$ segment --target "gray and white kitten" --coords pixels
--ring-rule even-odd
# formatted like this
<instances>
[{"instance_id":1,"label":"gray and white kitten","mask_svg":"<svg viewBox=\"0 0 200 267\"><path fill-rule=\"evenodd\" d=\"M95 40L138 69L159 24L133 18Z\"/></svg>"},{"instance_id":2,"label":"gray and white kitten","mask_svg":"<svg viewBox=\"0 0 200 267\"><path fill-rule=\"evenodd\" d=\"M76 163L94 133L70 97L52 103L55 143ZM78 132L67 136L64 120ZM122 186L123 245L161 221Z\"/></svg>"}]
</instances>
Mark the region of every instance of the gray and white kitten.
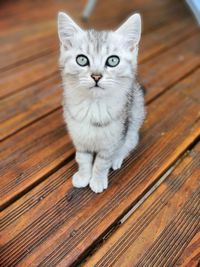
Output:
<instances>
[{"instance_id":1,"label":"gray and white kitten","mask_svg":"<svg viewBox=\"0 0 200 267\"><path fill-rule=\"evenodd\" d=\"M69 16L62 12L58 13L58 31L60 42L60 64L62 71L62 76L64 91L64 118L76 149L76 160L79 166L78 172L74 174L72 182L75 187L86 187L88 184L92 190L97 193L101 192L108 187L108 172L111 167L115 170L120 168L125 157L135 148L138 143L138 139L139 130L144 120L145 115L144 106L144 97L141 87L136 80L138 46L141 35L141 19L139 14L132 15L124 24L114 31L100 31L90 30L86 31L80 28Z\"/></svg>"}]
</instances>

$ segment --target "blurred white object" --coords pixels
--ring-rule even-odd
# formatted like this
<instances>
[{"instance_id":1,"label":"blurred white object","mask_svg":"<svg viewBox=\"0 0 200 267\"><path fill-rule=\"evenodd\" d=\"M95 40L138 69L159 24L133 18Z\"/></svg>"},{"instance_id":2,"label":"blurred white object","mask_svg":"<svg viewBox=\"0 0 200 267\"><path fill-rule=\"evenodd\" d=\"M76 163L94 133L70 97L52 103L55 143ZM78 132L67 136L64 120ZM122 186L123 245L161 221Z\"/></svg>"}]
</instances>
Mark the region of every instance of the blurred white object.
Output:
<instances>
[{"instance_id":1,"label":"blurred white object","mask_svg":"<svg viewBox=\"0 0 200 267\"><path fill-rule=\"evenodd\" d=\"M92 12L96 3L96 0L88 0L87 4L83 12L83 19L87 20Z\"/></svg>"},{"instance_id":2,"label":"blurred white object","mask_svg":"<svg viewBox=\"0 0 200 267\"><path fill-rule=\"evenodd\" d=\"M200 25L200 0L186 0L187 3L190 7L197 20L199 25Z\"/></svg>"}]
</instances>

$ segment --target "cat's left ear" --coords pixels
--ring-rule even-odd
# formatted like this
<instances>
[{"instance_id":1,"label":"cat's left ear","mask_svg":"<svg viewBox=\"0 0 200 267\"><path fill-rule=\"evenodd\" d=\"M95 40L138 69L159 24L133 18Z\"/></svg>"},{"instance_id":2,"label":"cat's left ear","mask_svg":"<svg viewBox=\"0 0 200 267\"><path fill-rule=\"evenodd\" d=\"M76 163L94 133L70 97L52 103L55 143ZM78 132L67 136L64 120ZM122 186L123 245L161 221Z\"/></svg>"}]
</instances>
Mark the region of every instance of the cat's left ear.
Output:
<instances>
[{"instance_id":1,"label":"cat's left ear","mask_svg":"<svg viewBox=\"0 0 200 267\"><path fill-rule=\"evenodd\" d=\"M135 48L139 43L141 36L141 18L140 14L136 13L128 18L115 32L118 34L122 35L124 40L127 40L127 43L131 50Z\"/></svg>"},{"instance_id":2,"label":"cat's left ear","mask_svg":"<svg viewBox=\"0 0 200 267\"><path fill-rule=\"evenodd\" d=\"M82 34L83 32L83 31L68 15L63 12L59 12L58 15L58 33L60 41L64 46L64 47L68 48L73 45L72 44L74 39L77 34Z\"/></svg>"}]
</instances>

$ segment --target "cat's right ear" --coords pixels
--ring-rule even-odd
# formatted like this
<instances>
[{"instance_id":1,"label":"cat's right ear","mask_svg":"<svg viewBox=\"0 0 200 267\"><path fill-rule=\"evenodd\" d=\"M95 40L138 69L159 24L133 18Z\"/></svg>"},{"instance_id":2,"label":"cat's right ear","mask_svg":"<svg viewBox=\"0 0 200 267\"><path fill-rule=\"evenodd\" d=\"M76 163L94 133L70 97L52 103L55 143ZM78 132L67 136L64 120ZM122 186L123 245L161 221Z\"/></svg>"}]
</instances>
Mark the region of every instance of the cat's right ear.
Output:
<instances>
[{"instance_id":1,"label":"cat's right ear","mask_svg":"<svg viewBox=\"0 0 200 267\"><path fill-rule=\"evenodd\" d=\"M58 34L60 41L64 46L64 47L68 48L72 46L73 40L77 33L78 34L83 33L83 31L68 15L63 12L59 12L58 15Z\"/></svg>"},{"instance_id":2,"label":"cat's right ear","mask_svg":"<svg viewBox=\"0 0 200 267\"><path fill-rule=\"evenodd\" d=\"M136 13L129 17L115 32L123 36L123 38L131 49L132 50L138 45L141 37L141 15Z\"/></svg>"}]
</instances>

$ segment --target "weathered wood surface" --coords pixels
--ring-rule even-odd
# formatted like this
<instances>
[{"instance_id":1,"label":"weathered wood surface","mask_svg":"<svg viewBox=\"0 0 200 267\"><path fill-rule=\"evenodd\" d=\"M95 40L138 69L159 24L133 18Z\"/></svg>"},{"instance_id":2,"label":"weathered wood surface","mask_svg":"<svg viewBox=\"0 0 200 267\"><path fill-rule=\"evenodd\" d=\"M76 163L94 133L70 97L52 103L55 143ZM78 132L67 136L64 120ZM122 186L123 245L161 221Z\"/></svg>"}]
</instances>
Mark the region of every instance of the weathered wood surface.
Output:
<instances>
[{"instance_id":1,"label":"weathered wood surface","mask_svg":"<svg viewBox=\"0 0 200 267\"><path fill-rule=\"evenodd\" d=\"M200 244L200 230L192 239L188 245L187 243L186 249L185 247L182 253L177 261L175 266L176 266L195 267L200 265L198 265L200 261L200 250L199 252Z\"/></svg>"},{"instance_id":2,"label":"weathered wood surface","mask_svg":"<svg viewBox=\"0 0 200 267\"><path fill-rule=\"evenodd\" d=\"M22 1L17 7L7 4L8 12L4 11L2 15L1 24L2 30L0 43L1 47L0 55L1 59L0 69L4 70L0 78L0 85L2 89L0 93L0 98L10 94L36 81L39 81L42 74L46 77L57 69L57 57L52 54L58 48L58 40L56 30L56 11L65 9L76 18L78 22L81 22L80 17L81 10L84 5L84 1L64 3L64 1L58 5L54 1L47 10L47 4L43 3L44 7L42 12L38 12L38 5L28 3L31 1ZM181 39L181 35L186 36L194 30L195 26L193 20L182 4L178 3L171 5L169 1L162 2L150 0L144 5L142 1L135 1L133 4L128 1L123 1L123 6L121 0L115 0L115 9L109 9L113 0L109 0L102 5L97 5L96 10L96 16L87 23L81 23L86 28L94 27L99 28L112 27L117 27L121 21L127 17L131 10L140 10L144 17L144 32L163 26L171 25L174 29L173 22L181 22L182 18L190 20L189 27L185 27L184 31L180 29L174 40L176 43L176 38ZM38 72L35 76L33 71L31 72L29 63L33 61L33 67ZM48 61L49 68L45 68L44 61ZM175 18L171 9L178 14ZM14 25L11 24L15 22L15 16L18 23ZM105 18L103 20L101 14L104 14ZM53 34L54 38L48 40ZM31 42L31 49L28 47ZM20 74L21 78L17 79ZM24 12L21 10L23 6ZM37 61L41 56L41 60Z\"/></svg>"},{"instance_id":3,"label":"weathered wood surface","mask_svg":"<svg viewBox=\"0 0 200 267\"><path fill-rule=\"evenodd\" d=\"M38 187L25 195L25 198L29 197L27 201L34 201L34 204L28 206L24 209L25 200L22 198L2 213L6 228L2 231L4 239L2 241L2 264L16 264L19 260L23 267L31 263L37 264L43 264L46 266L53 266L63 261L63 266L66 264L71 264L84 253L85 249L92 245L92 243L114 224L128 209L154 182L158 180L160 176L187 148L200 135L199 106L199 102L200 93L196 88L200 79L199 70L187 78L153 102L149 106L148 110L150 114L144 128L141 143L136 152L131 155L120 171L112 172L110 176L110 185L108 190L100 195L93 194L89 189L73 190L70 179L72 174L75 170L76 166L67 165L53 175L53 180L57 185L55 189L48 190L53 185L47 180ZM23 220L16 214L13 217L13 213L23 213ZM38 196L38 192L45 190L48 192ZM21 240L21 246L19 243L19 236ZM162 114L165 114L164 119Z\"/></svg>"},{"instance_id":4,"label":"weathered wood surface","mask_svg":"<svg viewBox=\"0 0 200 267\"><path fill-rule=\"evenodd\" d=\"M67 158L74 153L74 150L68 135L67 135L61 111L57 111L43 119L31 125L15 135L14 138L6 140L1 146L0 151L1 164L0 197L0 208L4 206L17 196L31 188L34 184L39 182L50 172L66 161Z\"/></svg>"},{"instance_id":5,"label":"weathered wood surface","mask_svg":"<svg viewBox=\"0 0 200 267\"><path fill-rule=\"evenodd\" d=\"M126 266L137 264L140 266L153 257L156 264L164 263L168 264L171 259L177 258L175 266L197 266L199 259L199 235L189 235L189 230L182 240L182 232L178 235L172 252L163 242L169 243L172 238L166 235L162 238L162 233L171 227L170 221L175 214L184 210L184 205L190 200L198 185L198 160L200 128L200 38L199 31L190 13L181 1L168 0L164 1L146 0L127 1L116 0L114 9L112 0L107 1L103 4L99 1L89 21L83 23L79 17L86 1L42 1L39 6L37 2L21 0L15 3L7 1L1 2L0 15L0 59L0 140L0 207L2 211L0 216L0 266L67 266L83 262L90 251L98 250L91 258L87 257L87 264L103 261L104 253L108 256L108 261L111 266L113 261ZM143 16L144 26L139 59L140 63L139 75L147 90L146 99L148 115L141 133L141 142L137 149L126 161L120 171L110 173L109 189L100 195L96 195L88 189L72 189L71 178L77 167L74 159L74 149L62 119L61 98L62 91L58 67L58 42L55 17L58 10L65 10L86 28L95 27L99 29L116 27L134 10L140 11ZM172 197L164 207L161 202L159 213L146 224L137 224L140 229L144 228L127 249L123 239L123 234L126 236L130 227L134 228L136 218L142 218L145 208L168 189ZM114 228L133 206L137 205L141 199L161 178L164 172L168 172L176 160L180 163L168 179L172 181L175 176L175 182L163 183L123 225L115 233ZM127 261L120 260L124 257L119 253L113 253L109 245L120 243L124 248L123 252ZM194 213L188 215L184 213L186 219L180 221L188 230L195 225L186 218L195 219ZM187 176L187 180L177 190L176 183ZM96 245L110 233L111 237L101 246ZM193 151L183 159L183 155L187 149ZM156 231L153 239L149 239L152 230ZM158 247L164 248L154 256ZM137 251L133 255L132 250Z\"/></svg>"},{"instance_id":6,"label":"weathered wood surface","mask_svg":"<svg viewBox=\"0 0 200 267\"><path fill-rule=\"evenodd\" d=\"M24 127L43 117L61 106L61 83L57 73L44 80L40 81L40 82L22 90L16 94L10 96L2 100L1 101L0 111L1 117L0 122L1 128L1 132L0 139L2 140L12 135ZM12 103L12 105L8 104Z\"/></svg>"},{"instance_id":7,"label":"weathered wood surface","mask_svg":"<svg viewBox=\"0 0 200 267\"><path fill-rule=\"evenodd\" d=\"M134 212L102 246L83 266L94 266L124 266L152 267L169 266L182 266L188 264L188 266L196 266L200 257L199 258L200 202L200 178L199 180L200 166L199 162L200 154L200 144L198 144L184 159L149 198Z\"/></svg>"},{"instance_id":8,"label":"weathered wood surface","mask_svg":"<svg viewBox=\"0 0 200 267\"><path fill-rule=\"evenodd\" d=\"M147 82L148 87L146 96L147 102L154 98L162 92L170 88L170 86L184 76L197 68L200 62L200 48L198 44L200 41L200 34L195 34L193 36L183 42L180 45L170 49L147 61L141 65L141 75L145 85ZM30 90L24 90L2 101L2 108L0 108L1 114L3 114L2 118L5 117L2 122L2 138L6 136L4 134L10 135L12 131L16 131L30 123L41 118L46 114L50 113L60 107L61 98L61 94L58 82L56 76L43 82L39 85L31 86ZM20 192L16 188L23 192L26 188L21 185L25 183L27 188L37 181L29 176L27 177L23 172L27 173L27 167L32 169L35 174L34 168L37 166L33 160L33 153L39 154L41 150L41 154L44 154L44 150L37 149L37 145L41 146L41 144L34 141L39 137L36 135L30 135L32 125L21 132L20 131L19 136L24 138L20 140L22 145L24 141L24 148L30 155L28 166L26 164L20 165L20 160L16 161L15 157L13 157L13 148L17 157L16 145L18 136L17 134L2 143L1 148L3 160L0 167L6 171L2 173L2 190L4 193L4 197L7 194L9 199L15 198L15 194ZM36 176L41 179L39 175L42 164L39 155L37 157L40 163ZM57 130L50 126L54 124L48 124L50 128L44 130L51 133ZM59 127L63 127L63 125L61 114L59 119L56 116L56 120L62 122ZM27 135L30 145L29 150L25 141ZM57 137L56 134L51 142L56 144ZM6 108L11 101L15 107ZM9 182L14 183L15 187L8 187ZM51 113L48 118L55 117L55 113ZM25 175L26 179L19 179L18 174L21 177ZM7 201L7 196L6 199L2 198L0 203ZM49 135L43 136L49 140ZM32 144L33 144L36 150L32 150ZM178 71L174 72L174 67L176 67ZM10 189L5 190L4 185ZM20 169L17 175L16 170ZM184 53L184 59L181 58ZM158 61L154 60L159 57ZM55 84L53 87L50 83ZM49 153L53 152L48 149ZM161 61L163 65L159 65ZM10 147L7 151L6 147ZM12 171L13 175L9 175ZM69 140L66 136L66 141ZM58 126L56 123L56 129ZM44 125L46 126L45 120Z\"/></svg>"},{"instance_id":9,"label":"weathered wood surface","mask_svg":"<svg viewBox=\"0 0 200 267\"><path fill-rule=\"evenodd\" d=\"M148 93L147 100L149 100L154 97L182 77L196 68L200 63L200 49L198 44L200 35L196 36L198 29L192 22L188 20L173 24L173 31L162 27L148 34L145 34L142 42L140 62L144 62L141 66L141 78L145 83L147 82ZM41 71L40 66L36 64L37 72L32 71L35 67L35 64L31 68L28 67L22 75L21 73L22 81L16 83L15 79L18 79L19 74L16 69L15 77L7 75L6 83L2 87L7 94L10 88L15 88L10 84L14 84L18 88L20 83L26 87L17 94L9 97L1 101L0 114L2 114L0 123L1 127L1 132L0 139L3 139L10 135L31 122L31 121L43 116L54 109L59 107L61 102L61 90L56 90L59 83L59 77L56 71L58 67L57 60L56 58L50 65L48 61L42 62L42 80L31 86L33 81L30 79L38 79L39 77L38 72ZM169 75L173 74L173 70L174 66L180 69L179 74L175 75L169 80ZM158 53L161 53L158 60L155 65L155 59L153 58L147 63L146 61L155 55L159 56ZM177 47L164 51L177 43L181 43ZM52 75L49 76L49 71L53 71L55 78L51 80ZM187 31L183 30L186 24L191 24ZM167 76L161 85L160 79L165 75ZM14 103L8 110L8 107L10 102ZM55 55L49 54L49 58L55 57ZM31 77L27 76L28 71L32 75ZM162 67L160 67L160 62L162 62ZM153 84L150 80L154 79ZM168 62L170 57L172 61ZM41 64L39 60L36 63ZM48 71L46 68L48 62ZM50 84L47 83L50 78ZM150 67L152 71L148 71ZM44 79L47 74L46 81ZM36 105L34 100L36 100L37 107ZM46 59L41 58L42 61ZM167 70L168 75L165 74ZM1 81L4 83L5 79ZM169 41L166 43L166 39Z\"/></svg>"},{"instance_id":10,"label":"weathered wood surface","mask_svg":"<svg viewBox=\"0 0 200 267\"><path fill-rule=\"evenodd\" d=\"M27 90L29 86L41 80L47 79L48 78L52 76L53 74L58 73L58 54L53 53L55 54L50 54L44 55L31 61L26 63L25 66L23 64L15 67L14 70L10 69L4 72L0 75L0 79L1 93L0 97L4 97L9 95L20 90L25 89Z\"/></svg>"}]
</instances>

